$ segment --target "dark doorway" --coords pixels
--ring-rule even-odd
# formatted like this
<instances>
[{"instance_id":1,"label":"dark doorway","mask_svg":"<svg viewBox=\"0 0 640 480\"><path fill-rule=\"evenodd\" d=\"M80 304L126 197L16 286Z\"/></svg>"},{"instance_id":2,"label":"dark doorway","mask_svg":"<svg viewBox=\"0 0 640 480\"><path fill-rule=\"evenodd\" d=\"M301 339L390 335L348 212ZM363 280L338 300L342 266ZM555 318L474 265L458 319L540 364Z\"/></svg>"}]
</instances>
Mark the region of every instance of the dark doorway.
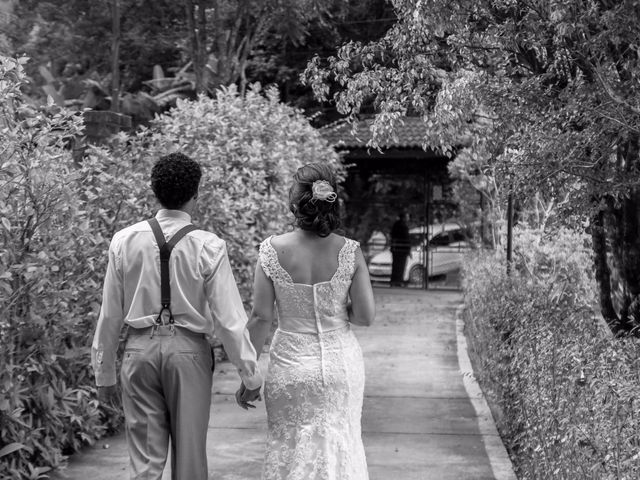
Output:
<instances>
[{"instance_id":1,"label":"dark doorway","mask_svg":"<svg viewBox=\"0 0 640 480\"><path fill-rule=\"evenodd\" d=\"M327 137L343 155L344 162L348 167L348 176L344 184L345 204L344 234L359 241L368 263L371 279L377 285L389 285L391 274L390 230L401 211L409 214L408 224L411 247L403 274L403 285L409 288L460 288L460 268L465 254L473 243L471 225L473 221L461 213L454 198L451 179L447 167L450 159L435 152L423 150L421 143L422 134L415 130L422 125L421 119L408 119L394 141L377 150L366 147L366 134L355 138L344 124L336 126L327 132ZM363 121L360 130L363 134L370 121Z\"/></svg>"},{"instance_id":2,"label":"dark doorway","mask_svg":"<svg viewBox=\"0 0 640 480\"><path fill-rule=\"evenodd\" d=\"M390 282L392 259L390 248L390 234L392 226L402 212L410 214L408 221L410 244L410 250L402 277L404 286L411 288L460 288L460 268L464 255L471 245L470 230L461 218L457 203L453 200L452 185L447 169L448 158L409 151L387 151L373 156L371 152L364 158L354 158L352 151L345 161L351 165L344 187L346 195L345 234L359 240L368 262L370 275L374 283L384 285Z\"/></svg>"}]
</instances>

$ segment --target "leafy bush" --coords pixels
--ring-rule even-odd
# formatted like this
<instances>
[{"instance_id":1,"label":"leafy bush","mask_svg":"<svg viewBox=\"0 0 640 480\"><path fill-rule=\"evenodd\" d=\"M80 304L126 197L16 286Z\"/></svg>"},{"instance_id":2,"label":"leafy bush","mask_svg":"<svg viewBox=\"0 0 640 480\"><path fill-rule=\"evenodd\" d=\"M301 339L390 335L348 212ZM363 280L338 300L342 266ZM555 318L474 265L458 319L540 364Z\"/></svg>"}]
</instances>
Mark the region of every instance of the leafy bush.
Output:
<instances>
[{"instance_id":1,"label":"leafy bush","mask_svg":"<svg viewBox=\"0 0 640 480\"><path fill-rule=\"evenodd\" d=\"M71 147L82 130L82 117L51 104L42 108L31 107L23 99L19 89L25 80L22 62L0 56L0 86L2 165L0 169L0 312L0 340L3 346L0 353L0 477L9 479L38 478L64 463L64 456L116 427L119 422L119 413L100 407L96 401L90 362L89 345L100 304L101 282L110 237L121 222L132 219L141 207L131 186L141 183L140 176L123 165L94 156L79 165L73 160Z\"/></svg>"},{"instance_id":2,"label":"leafy bush","mask_svg":"<svg viewBox=\"0 0 640 480\"><path fill-rule=\"evenodd\" d=\"M3 346L0 353L0 478L37 478L63 462L63 451L72 449L102 433L99 407L93 397L86 345L86 331L81 322L91 314L91 299L85 299L82 285L91 269L91 263L78 256L77 252L90 238L80 228L70 233L70 226L86 216L73 184L80 178L67 145L81 130L81 118L50 105L38 110L23 103L19 88L24 80L23 61L0 57L0 89L2 164L0 171L0 235L2 242L0 254L0 341Z\"/></svg>"},{"instance_id":3,"label":"leafy bush","mask_svg":"<svg viewBox=\"0 0 640 480\"><path fill-rule=\"evenodd\" d=\"M221 91L217 99L200 98L197 102L184 102L166 116L159 117L150 128L132 135L118 135L108 146L90 148L81 162L74 161L71 148L82 130L82 117L52 105L41 108L29 107L19 89L25 80L22 61L0 56L0 239L0 386L0 478L16 480L47 477L47 472L64 464L65 456L118 427L121 419L118 409L104 409L96 400L89 348L99 308L109 242L114 232L131 223L150 217L154 211L148 181L151 164L158 156L179 149L203 162L205 172L196 224L216 232L227 241L244 300L248 302L257 242L270 233L282 230L287 209L287 190L292 172L304 162L322 160L337 164L337 157L298 112L281 104L273 90L264 96L255 88L244 99L232 90Z\"/></svg>"},{"instance_id":4,"label":"leafy bush","mask_svg":"<svg viewBox=\"0 0 640 480\"><path fill-rule=\"evenodd\" d=\"M546 239L534 232L524 231L519 236L517 268L507 277L505 262L492 255L480 254L468 262L464 270L465 315L472 353L479 363L476 370L485 391L496 400L503 414L497 422L517 470L519 479L630 479L640 477L640 419L637 402L640 397L640 343L635 339L615 339L592 311L593 287L584 237L565 231Z\"/></svg>"}]
</instances>

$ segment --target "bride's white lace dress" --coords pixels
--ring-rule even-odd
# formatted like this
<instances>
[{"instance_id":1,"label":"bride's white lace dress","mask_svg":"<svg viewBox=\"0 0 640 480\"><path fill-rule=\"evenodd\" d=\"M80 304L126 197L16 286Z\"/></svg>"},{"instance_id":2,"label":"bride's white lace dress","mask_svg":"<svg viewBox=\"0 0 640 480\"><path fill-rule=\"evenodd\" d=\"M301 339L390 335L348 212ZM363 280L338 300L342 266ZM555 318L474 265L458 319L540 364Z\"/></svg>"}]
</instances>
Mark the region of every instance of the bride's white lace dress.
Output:
<instances>
[{"instance_id":1,"label":"bride's white lace dress","mask_svg":"<svg viewBox=\"0 0 640 480\"><path fill-rule=\"evenodd\" d=\"M279 323L270 347L270 362L264 390L268 421L268 435L262 480L368 480L365 454L361 437L361 419L364 385L364 367L361 349L348 321L347 309L348 293L354 271L357 242L347 239L338 256L338 268L331 280L311 285L294 283L290 275L279 263L277 254L269 238L260 245L260 262L265 273L274 283Z\"/></svg>"}]
</instances>

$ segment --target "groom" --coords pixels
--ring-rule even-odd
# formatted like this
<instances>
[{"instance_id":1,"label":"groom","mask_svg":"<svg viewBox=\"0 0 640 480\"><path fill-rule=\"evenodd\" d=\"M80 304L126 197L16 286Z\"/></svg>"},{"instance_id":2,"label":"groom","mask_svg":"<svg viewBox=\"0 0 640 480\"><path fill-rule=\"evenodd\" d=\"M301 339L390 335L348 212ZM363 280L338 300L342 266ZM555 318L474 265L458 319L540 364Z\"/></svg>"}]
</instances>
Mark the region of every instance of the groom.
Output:
<instances>
[{"instance_id":1,"label":"groom","mask_svg":"<svg viewBox=\"0 0 640 480\"><path fill-rule=\"evenodd\" d=\"M126 434L130 458L131 479L161 479L171 439L172 480L207 480L206 439L210 409L212 378L212 361L208 339L214 334L221 340L232 363L237 367L244 386L242 401L249 402L259 399L262 379L246 326L247 318L230 266L224 241L214 234L201 230L190 230L176 244L169 256L168 273L162 282L159 247L150 220L137 223L116 233L110 244L108 265L104 283L102 305L92 345L92 358L99 398L102 402L112 402L116 394L116 352L122 323L129 327L120 374ZM183 154L173 153L159 159L151 171L151 187L162 208L157 212L155 229L171 243L171 238L184 227L190 225L202 173L199 164Z\"/></svg>"}]
</instances>

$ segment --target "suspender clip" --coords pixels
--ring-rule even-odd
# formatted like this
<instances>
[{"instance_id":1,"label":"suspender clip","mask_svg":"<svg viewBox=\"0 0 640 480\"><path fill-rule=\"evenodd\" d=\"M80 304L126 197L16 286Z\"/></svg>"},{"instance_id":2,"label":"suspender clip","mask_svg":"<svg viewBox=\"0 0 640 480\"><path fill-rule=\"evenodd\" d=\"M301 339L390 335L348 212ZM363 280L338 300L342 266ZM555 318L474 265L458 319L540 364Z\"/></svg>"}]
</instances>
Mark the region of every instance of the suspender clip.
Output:
<instances>
[{"instance_id":1,"label":"suspender clip","mask_svg":"<svg viewBox=\"0 0 640 480\"><path fill-rule=\"evenodd\" d=\"M156 325L172 325L174 322L174 318L169 305L167 304L163 304L160 312L156 320Z\"/></svg>"}]
</instances>

